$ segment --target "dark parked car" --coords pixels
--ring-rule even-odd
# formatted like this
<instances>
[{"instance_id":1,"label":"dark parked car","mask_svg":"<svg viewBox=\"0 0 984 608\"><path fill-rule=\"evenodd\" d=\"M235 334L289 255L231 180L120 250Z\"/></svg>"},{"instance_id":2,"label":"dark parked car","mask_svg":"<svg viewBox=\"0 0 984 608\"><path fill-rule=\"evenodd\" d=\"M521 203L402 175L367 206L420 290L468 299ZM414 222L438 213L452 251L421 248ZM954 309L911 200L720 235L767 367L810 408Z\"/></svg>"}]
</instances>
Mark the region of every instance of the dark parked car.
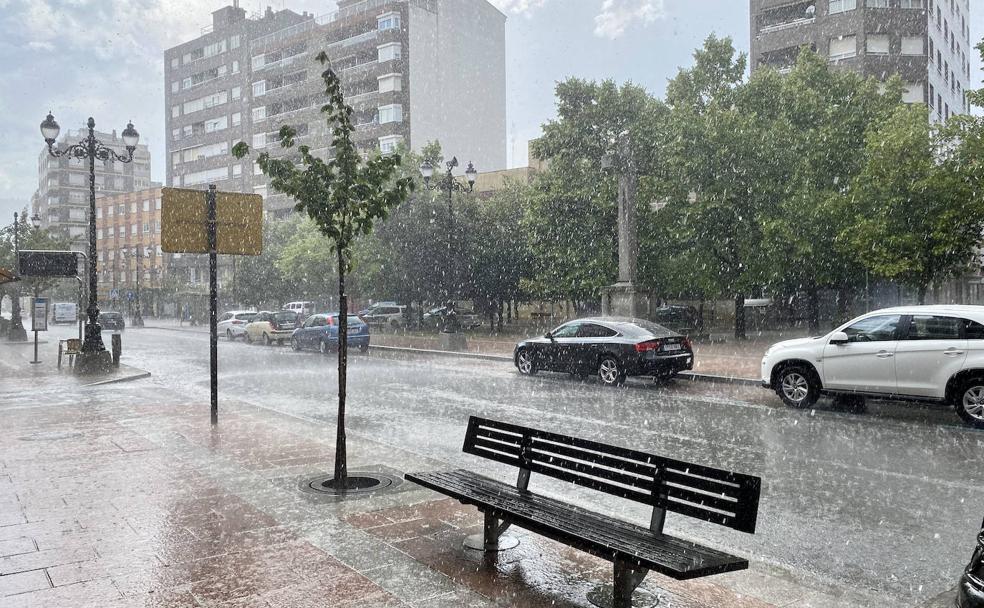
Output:
<instances>
[{"instance_id":1,"label":"dark parked car","mask_svg":"<svg viewBox=\"0 0 984 608\"><path fill-rule=\"evenodd\" d=\"M125 323L123 315L119 312L108 311L106 312L100 312L98 319L99 324L103 330L117 330L121 331L125 329Z\"/></svg>"},{"instance_id":2,"label":"dark parked car","mask_svg":"<svg viewBox=\"0 0 984 608\"><path fill-rule=\"evenodd\" d=\"M307 349L316 349L325 354L337 349L339 341L338 335L339 325L339 317L338 313L312 315L306 319L302 327L296 328L291 337L291 346L296 351ZM351 347L357 347L364 352L368 350L370 337L369 326L365 323L355 314L349 314L347 323L348 333L347 343Z\"/></svg>"},{"instance_id":3,"label":"dark parked car","mask_svg":"<svg viewBox=\"0 0 984 608\"><path fill-rule=\"evenodd\" d=\"M422 320L422 325L427 328L439 329L443 329L448 319L448 310L446 306L439 306L431 309L424 313ZM473 329L481 326L482 322L481 318L471 310L456 306L455 311L460 329Z\"/></svg>"},{"instance_id":4,"label":"dark parked car","mask_svg":"<svg viewBox=\"0 0 984 608\"><path fill-rule=\"evenodd\" d=\"M984 522L982 522L982 528L977 538L977 547L961 579L958 587L957 608L984 608Z\"/></svg>"},{"instance_id":5,"label":"dark parked car","mask_svg":"<svg viewBox=\"0 0 984 608\"><path fill-rule=\"evenodd\" d=\"M695 307L687 305L667 305L657 309L654 313L654 321L666 327L692 329L697 326L698 312Z\"/></svg>"},{"instance_id":6,"label":"dark parked car","mask_svg":"<svg viewBox=\"0 0 984 608\"><path fill-rule=\"evenodd\" d=\"M539 370L567 372L582 375L597 374L605 385L621 384L627 376L654 376L665 380L693 367L693 354L690 342L687 338L660 325L645 320L611 317L581 319L568 322L547 333L544 337L525 340L517 344L514 354L515 365L522 374L534 374Z\"/></svg>"}]
</instances>

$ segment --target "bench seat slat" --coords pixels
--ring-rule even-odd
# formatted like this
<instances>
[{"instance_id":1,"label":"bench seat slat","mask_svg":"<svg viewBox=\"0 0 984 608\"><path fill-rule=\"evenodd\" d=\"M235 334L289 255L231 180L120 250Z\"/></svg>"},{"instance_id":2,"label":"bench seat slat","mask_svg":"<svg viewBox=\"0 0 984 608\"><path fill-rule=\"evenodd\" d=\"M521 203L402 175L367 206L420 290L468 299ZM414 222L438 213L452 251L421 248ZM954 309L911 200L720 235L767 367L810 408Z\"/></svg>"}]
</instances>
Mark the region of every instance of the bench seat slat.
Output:
<instances>
[{"instance_id":1,"label":"bench seat slat","mask_svg":"<svg viewBox=\"0 0 984 608\"><path fill-rule=\"evenodd\" d=\"M519 490L513 486L464 470L407 474L406 479L446 495L522 527L611 561L621 558L640 566L677 579L689 579L747 568L749 562L745 559L667 535L655 535L646 528L533 493Z\"/></svg>"}]
</instances>

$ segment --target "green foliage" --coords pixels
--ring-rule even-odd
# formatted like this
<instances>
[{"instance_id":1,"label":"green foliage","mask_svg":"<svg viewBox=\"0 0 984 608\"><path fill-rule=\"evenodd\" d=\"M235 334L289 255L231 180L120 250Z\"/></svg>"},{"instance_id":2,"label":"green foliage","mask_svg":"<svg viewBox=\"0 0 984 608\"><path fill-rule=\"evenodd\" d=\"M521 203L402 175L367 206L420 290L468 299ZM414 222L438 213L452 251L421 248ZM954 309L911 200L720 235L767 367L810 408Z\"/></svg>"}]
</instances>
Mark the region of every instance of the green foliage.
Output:
<instances>
[{"instance_id":1,"label":"green foliage","mask_svg":"<svg viewBox=\"0 0 984 608\"><path fill-rule=\"evenodd\" d=\"M900 105L883 124L878 125L869 133L863 169L854 181L844 199L855 211L853 224L838 236L872 272L917 288L921 303L932 283L969 269L984 230L984 209L979 195L973 192L960 163L948 161L945 135L929 124L926 105Z\"/></svg>"}]
</instances>

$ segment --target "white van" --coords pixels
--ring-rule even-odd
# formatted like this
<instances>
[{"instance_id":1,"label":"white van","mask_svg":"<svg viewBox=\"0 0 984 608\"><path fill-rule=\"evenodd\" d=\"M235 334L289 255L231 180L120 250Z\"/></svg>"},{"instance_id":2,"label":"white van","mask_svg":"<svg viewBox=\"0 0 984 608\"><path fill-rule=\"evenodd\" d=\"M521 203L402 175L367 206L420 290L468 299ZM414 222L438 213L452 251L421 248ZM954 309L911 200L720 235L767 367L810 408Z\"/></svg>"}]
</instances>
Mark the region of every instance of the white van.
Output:
<instances>
[{"instance_id":1,"label":"white van","mask_svg":"<svg viewBox=\"0 0 984 608\"><path fill-rule=\"evenodd\" d=\"M309 316L315 313L314 306L314 302L306 301L298 301L294 302L291 302L284 305L283 310L288 310L296 313L300 315L300 322L302 322Z\"/></svg>"},{"instance_id":2,"label":"white van","mask_svg":"<svg viewBox=\"0 0 984 608\"><path fill-rule=\"evenodd\" d=\"M55 323L75 323L78 319L78 308L76 303L53 303L52 322Z\"/></svg>"}]
</instances>

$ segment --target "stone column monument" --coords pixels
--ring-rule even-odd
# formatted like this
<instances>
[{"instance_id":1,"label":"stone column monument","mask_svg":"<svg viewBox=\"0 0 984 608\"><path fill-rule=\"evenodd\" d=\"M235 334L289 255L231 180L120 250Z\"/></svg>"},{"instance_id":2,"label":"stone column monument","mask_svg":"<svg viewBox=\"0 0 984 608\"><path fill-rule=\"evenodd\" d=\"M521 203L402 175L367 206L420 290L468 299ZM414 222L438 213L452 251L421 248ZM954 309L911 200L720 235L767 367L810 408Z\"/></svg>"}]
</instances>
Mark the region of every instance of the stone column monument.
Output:
<instances>
[{"instance_id":1,"label":"stone column monument","mask_svg":"<svg viewBox=\"0 0 984 608\"><path fill-rule=\"evenodd\" d=\"M618 175L618 282L604 290L602 300L602 315L645 318L649 315L650 301L649 291L637 289L636 285L639 248L638 243L636 197L638 186L638 174L631 152L629 133L625 131L620 135L616 145L617 150L612 154L611 165Z\"/></svg>"}]
</instances>

